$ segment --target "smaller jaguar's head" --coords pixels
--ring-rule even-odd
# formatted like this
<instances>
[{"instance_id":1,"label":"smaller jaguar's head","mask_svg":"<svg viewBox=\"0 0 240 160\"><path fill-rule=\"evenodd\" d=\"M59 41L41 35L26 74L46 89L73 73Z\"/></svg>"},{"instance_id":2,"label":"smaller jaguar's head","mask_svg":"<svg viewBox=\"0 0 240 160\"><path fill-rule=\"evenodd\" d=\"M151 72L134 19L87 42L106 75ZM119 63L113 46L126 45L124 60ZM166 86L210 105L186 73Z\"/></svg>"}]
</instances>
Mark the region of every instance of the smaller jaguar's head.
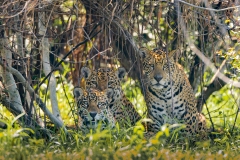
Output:
<instances>
[{"instance_id":1,"label":"smaller jaguar's head","mask_svg":"<svg viewBox=\"0 0 240 160\"><path fill-rule=\"evenodd\" d=\"M91 69L87 67L83 67L81 70L81 74L84 79L85 79L86 83L86 89L92 88L97 89L101 91L108 89L113 89L113 94L112 103L113 103L121 99L122 95L121 84L120 84L126 74L126 72L125 68L121 67L120 67L116 70L114 70L110 68L100 68L97 70L91 70Z\"/></svg>"},{"instance_id":2,"label":"smaller jaguar's head","mask_svg":"<svg viewBox=\"0 0 240 160\"><path fill-rule=\"evenodd\" d=\"M175 63L173 57L175 51L173 51L167 54L165 51L160 50L156 49L152 50L152 51L145 48L140 48L139 55L140 53L140 58L143 69L144 79L144 80L148 87L149 86L156 89L160 89L167 88L170 83L171 74L173 74Z\"/></svg>"},{"instance_id":3,"label":"smaller jaguar's head","mask_svg":"<svg viewBox=\"0 0 240 160\"><path fill-rule=\"evenodd\" d=\"M115 125L115 120L111 111L108 106L111 101L113 95L113 90L111 89L107 89L103 91L100 91L96 89L89 89L85 90L81 88L77 87L73 91L75 99L77 103L79 119L80 119L80 128L84 130L87 129L94 129L99 125L97 124L101 123L101 127L104 128L107 126L114 127Z\"/></svg>"}]
</instances>

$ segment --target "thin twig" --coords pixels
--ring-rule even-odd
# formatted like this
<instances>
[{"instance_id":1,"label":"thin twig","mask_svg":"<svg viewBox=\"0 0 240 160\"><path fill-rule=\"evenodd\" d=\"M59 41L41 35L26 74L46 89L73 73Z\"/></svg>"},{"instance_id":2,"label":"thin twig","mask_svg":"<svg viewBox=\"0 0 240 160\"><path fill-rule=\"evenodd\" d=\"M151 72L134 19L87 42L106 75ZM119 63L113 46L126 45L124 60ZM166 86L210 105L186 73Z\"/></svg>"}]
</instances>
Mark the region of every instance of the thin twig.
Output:
<instances>
[{"instance_id":1,"label":"thin twig","mask_svg":"<svg viewBox=\"0 0 240 160\"><path fill-rule=\"evenodd\" d=\"M212 70L212 72L216 73L216 76L223 81L228 84L228 83L232 85L233 86L240 88L240 82L236 81L233 80L229 78L220 72L220 70L218 73L218 70L210 60L199 50L197 48L190 38L190 37L186 29L186 27L183 20L181 16L181 13L180 10L178 14L180 14L179 19L180 25L182 30L184 34L184 36L186 40L187 41L190 48L205 64L208 67Z\"/></svg>"},{"instance_id":2,"label":"thin twig","mask_svg":"<svg viewBox=\"0 0 240 160\"><path fill-rule=\"evenodd\" d=\"M214 133L215 129L214 124L210 113L209 109L205 100L204 101L207 111L211 125L212 125L212 130Z\"/></svg>"},{"instance_id":3,"label":"thin twig","mask_svg":"<svg viewBox=\"0 0 240 160\"><path fill-rule=\"evenodd\" d=\"M238 114L240 110L240 106L238 106L237 112L235 117L233 126L231 132L232 135L233 133L233 131L235 127L238 115Z\"/></svg>"},{"instance_id":4,"label":"thin twig","mask_svg":"<svg viewBox=\"0 0 240 160\"><path fill-rule=\"evenodd\" d=\"M35 96L36 102L42 110L49 118L58 128L62 128L66 134L67 132L67 131L63 123L64 122L62 122L51 113L46 106L42 101L40 97L36 94L35 94L34 90L22 75L19 71L5 64L4 60L1 57L0 60L0 65L4 67L4 68L15 76L16 76L16 77L23 85L29 93L29 94L33 95L34 98Z\"/></svg>"},{"instance_id":5,"label":"thin twig","mask_svg":"<svg viewBox=\"0 0 240 160\"><path fill-rule=\"evenodd\" d=\"M196 6L198 5L191 4L187 2L182 0L177 0L180 2L186 4L195 8L206 10L211 11L217 12L224 11L231 9L233 9L240 8L240 5L232 7L228 7L223 9L216 9L204 7Z\"/></svg>"},{"instance_id":6,"label":"thin twig","mask_svg":"<svg viewBox=\"0 0 240 160\"><path fill-rule=\"evenodd\" d=\"M213 83L217 75L225 64L226 63L226 59L224 59L224 60L220 66L217 71L214 75L210 81L210 84Z\"/></svg>"},{"instance_id":7,"label":"thin twig","mask_svg":"<svg viewBox=\"0 0 240 160\"><path fill-rule=\"evenodd\" d=\"M40 82L38 86L35 90L36 93L40 87L48 78L53 72L54 71L56 70L59 65L63 62L64 62L64 61L69 55L73 53L73 51L79 47L81 45L87 42L94 37L100 32L101 32L101 30L97 32L88 39L86 39L83 41L79 43L75 46L62 58L60 62L56 64L51 72L49 72L49 74ZM90 35L92 33L91 31Z\"/></svg>"},{"instance_id":8,"label":"thin twig","mask_svg":"<svg viewBox=\"0 0 240 160\"><path fill-rule=\"evenodd\" d=\"M77 129L77 132L79 128L77 124L77 123L76 119L77 120L74 115L74 111L73 107L70 103L69 99L67 95L67 93L65 89L65 87L62 76L60 74L60 78L62 85L65 96L69 106L70 106L70 110L72 114L73 120L74 118L74 123Z\"/></svg>"}]
</instances>

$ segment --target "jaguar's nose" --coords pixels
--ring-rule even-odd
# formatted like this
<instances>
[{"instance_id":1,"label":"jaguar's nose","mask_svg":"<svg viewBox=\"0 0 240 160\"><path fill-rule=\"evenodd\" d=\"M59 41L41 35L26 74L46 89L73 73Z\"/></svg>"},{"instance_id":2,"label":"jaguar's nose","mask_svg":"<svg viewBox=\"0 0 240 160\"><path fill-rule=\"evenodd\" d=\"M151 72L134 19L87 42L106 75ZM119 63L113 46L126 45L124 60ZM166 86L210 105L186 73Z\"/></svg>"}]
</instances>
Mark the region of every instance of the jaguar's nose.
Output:
<instances>
[{"instance_id":1,"label":"jaguar's nose","mask_svg":"<svg viewBox=\"0 0 240 160\"><path fill-rule=\"evenodd\" d=\"M95 116L98 114L95 112L91 112L89 113L93 121L95 118Z\"/></svg>"},{"instance_id":2,"label":"jaguar's nose","mask_svg":"<svg viewBox=\"0 0 240 160\"><path fill-rule=\"evenodd\" d=\"M158 82L163 78L160 74L156 74L155 76L154 74L154 79Z\"/></svg>"}]
</instances>

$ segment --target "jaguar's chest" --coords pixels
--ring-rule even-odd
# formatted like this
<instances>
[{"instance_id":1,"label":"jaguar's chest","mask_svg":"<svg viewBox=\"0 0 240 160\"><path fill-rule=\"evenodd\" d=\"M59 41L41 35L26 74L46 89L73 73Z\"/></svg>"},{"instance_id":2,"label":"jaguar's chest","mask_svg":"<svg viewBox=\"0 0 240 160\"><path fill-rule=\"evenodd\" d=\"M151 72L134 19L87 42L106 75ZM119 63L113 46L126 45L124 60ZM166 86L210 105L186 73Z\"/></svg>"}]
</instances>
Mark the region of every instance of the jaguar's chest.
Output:
<instances>
[{"instance_id":1,"label":"jaguar's chest","mask_svg":"<svg viewBox=\"0 0 240 160\"><path fill-rule=\"evenodd\" d=\"M179 93L179 89L170 88L165 90L155 90L150 87L148 87L146 94L146 101L148 108L149 111L153 113L151 114L162 114L160 113L171 115L177 116L181 111L181 113L185 112L186 102L182 96L182 95L183 94Z\"/></svg>"}]
</instances>

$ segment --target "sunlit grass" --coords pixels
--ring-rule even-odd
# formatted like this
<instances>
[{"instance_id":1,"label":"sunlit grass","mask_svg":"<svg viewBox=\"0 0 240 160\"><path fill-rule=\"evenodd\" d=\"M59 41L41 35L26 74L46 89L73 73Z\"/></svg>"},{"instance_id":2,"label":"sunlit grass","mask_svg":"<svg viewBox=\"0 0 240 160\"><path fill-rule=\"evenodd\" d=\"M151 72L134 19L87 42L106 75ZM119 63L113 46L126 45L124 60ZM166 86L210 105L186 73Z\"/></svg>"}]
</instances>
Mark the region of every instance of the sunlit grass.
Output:
<instances>
[{"instance_id":1,"label":"sunlit grass","mask_svg":"<svg viewBox=\"0 0 240 160\"><path fill-rule=\"evenodd\" d=\"M0 106L0 119L8 122L13 120L14 118L14 117L11 112L9 112L4 106L3 107L1 103Z\"/></svg>"},{"instance_id":2,"label":"sunlit grass","mask_svg":"<svg viewBox=\"0 0 240 160\"><path fill-rule=\"evenodd\" d=\"M37 139L31 136L32 131L28 129L16 128L10 127L6 130L0 130L0 159L150 159L170 159L223 159L240 158L239 151L240 151L239 147L240 143L238 136L229 136L227 141L224 134L213 140L208 139L192 143L186 138L178 137L173 137L174 139L170 144L169 141L173 135L169 131L167 127L164 127L156 136L149 140L146 140L143 136L143 127L139 124L134 127L128 129L120 128L109 130L102 130L93 131L86 135L84 135L79 131L73 130L69 130L69 135L67 136L62 132L55 133L50 140L41 139Z\"/></svg>"},{"instance_id":3,"label":"sunlit grass","mask_svg":"<svg viewBox=\"0 0 240 160\"><path fill-rule=\"evenodd\" d=\"M211 126L209 114L210 113L210 115L214 124L214 126L216 129L232 131L233 127L233 126L237 128L239 127L240 121L240 116L238 116L238 109L240 101L239 96L240 94L239 89L230 88L229 86L225 86L219 91L212 94L208 100L206 105L204 105L203 110L203 112L206 116L208 118L209 126ZM209 111L209 113L208 112L206 107L208 107Z\"/></svg>"},{"instance_id":4,"label":"sunlit grass","mask_svg":"<svg viewBox=\"0 0 240 160\"><path fill-rule=\"evenodd\" d=\"M124 93L129 100L134 106L140 115L144 116L146 112L146 104L144 98L144 97L141 92L140 85L139 83L132 79L128 78L126 82L124 84L123 82L122 88Z\"/></svg>"},{"instance_id":5,"label":"sunlit grass","mask_svg":"<svg viewBox=\"0 0 240 160\"><path fill-rule=\"evenodd\" d=\"M163 127L156 136L148 140L144 138L144 129L140 122L135 126L128 128L122 128L118 127L110 130L100 130L100 128L85 135L78 130L73 128L68 130L68 135L60 131L53 132L49 140L42 137L36 138L33 130L26 128L22 128L17 125L13 125L14 117L8 112L1 108L2 118L8 125L8 129L0 129L0 159L88 159L174 159L239 159L240 145L239 117L233 133L231 131L233 125L237 107L236 103L237 95L240 91L235 90L231 92L228 88L223 88L221 91L214 93L207 103L217 129L214 133L212 138L202 139L198 137L191 139L184 137L177 133L171 132L168 127ZM58 103L63 120L65 125L70 126L75 125L75 106L72 92L73 86L62 77L63 81L58 83L57 88ZM130 100L136 107L141 115L145 110L144 99L136 82L129 79L123 85L123 89L125 93ZM43 92L45 88L43 87L40 93L43 100L47 95L46 100L49 110L51 105L47 94ZM207 115L206 109L204 109L204 114Z\"/></svg>"}]
</instances>

